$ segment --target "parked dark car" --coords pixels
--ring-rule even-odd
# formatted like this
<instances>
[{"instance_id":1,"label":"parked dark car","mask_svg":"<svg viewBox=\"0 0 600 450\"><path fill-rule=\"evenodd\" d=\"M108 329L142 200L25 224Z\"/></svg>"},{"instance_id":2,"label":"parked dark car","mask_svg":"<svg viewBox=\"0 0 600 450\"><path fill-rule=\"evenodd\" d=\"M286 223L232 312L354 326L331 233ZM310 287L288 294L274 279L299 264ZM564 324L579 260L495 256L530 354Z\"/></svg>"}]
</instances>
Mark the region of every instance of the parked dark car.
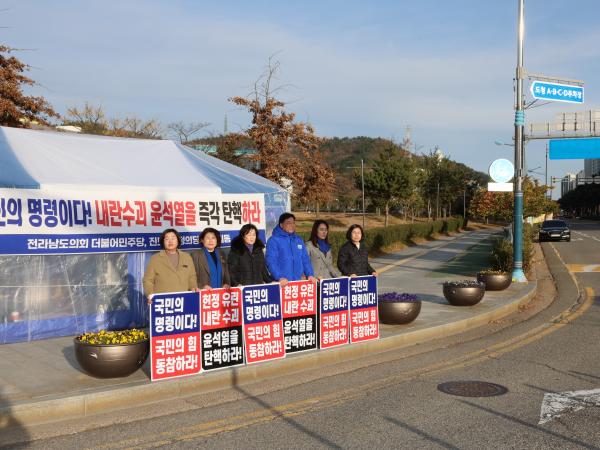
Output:
<instances>
[{"instance_id":1,"label":"parked dark car","mask_svg":"<svg viewBox=\"0 0 600 450\"><path fill-rule=\"evenodd\" d=\"M539 240L540 242L548 240L565 240L570 243L571 238L571 234L568 226L565 221L559 220L547 220L543 222L539 231Z\"/></svg>"}]
</instances>

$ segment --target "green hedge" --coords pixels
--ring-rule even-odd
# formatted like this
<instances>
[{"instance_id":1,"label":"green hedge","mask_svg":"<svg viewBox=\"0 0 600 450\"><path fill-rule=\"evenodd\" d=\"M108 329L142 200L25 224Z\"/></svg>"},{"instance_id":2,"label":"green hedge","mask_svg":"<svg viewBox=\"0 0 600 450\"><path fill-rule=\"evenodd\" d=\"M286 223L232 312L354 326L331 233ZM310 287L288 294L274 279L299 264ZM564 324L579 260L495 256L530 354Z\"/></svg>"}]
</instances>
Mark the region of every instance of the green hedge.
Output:
<instances>
[{"instance_id":1,"label":"green hedge","mask_svg":"<svg viewBox=\"0 0 600 450\"><path fill-rule=\"evenodd\" d=\"M382 251L383 248L399 243L408 244L414 238L429 238L436 233L443 233L459 231L464 225L463 217L426 222L420 222L375 228L365 230L365 242L370 254ZM346 241L346 232L336 231L329 232L329 241L332 247L334 261L337 261L337 253L339 249ZM310 232L299 232L298 234L306 241L310 236Z\"/></svg>"}]
</instances>

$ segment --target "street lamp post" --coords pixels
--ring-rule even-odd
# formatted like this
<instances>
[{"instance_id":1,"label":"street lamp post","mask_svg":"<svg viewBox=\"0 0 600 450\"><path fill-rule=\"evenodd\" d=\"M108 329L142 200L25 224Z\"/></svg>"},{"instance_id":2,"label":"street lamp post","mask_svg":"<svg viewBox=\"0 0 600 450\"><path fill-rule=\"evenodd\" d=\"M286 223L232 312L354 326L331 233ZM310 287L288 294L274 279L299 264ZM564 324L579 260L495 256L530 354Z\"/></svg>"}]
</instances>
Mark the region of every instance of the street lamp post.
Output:
<instances>
[{"instance_id":1,"label":"street lamp post","mask_svg":"<svg viewBox=\"0 0 600 450\"><path fill-rule=\"evenodd\" d=\"M435 220L439 220L440 210L439 206L440 188L440 167L441 163L444 158L443 152L436 146L436 149L434 154L436 158L436 174L437 182L436 205L436 213Z\"/></svg>"},{"instance_id":2,"label":"street lamp post","mask_svg":"<svg viewBox=\"0 0 600 450\"><path fill-rule=\"evenodd\" d=\"M515 168L513 230L513 270L512 277L514 282L526 282L527 279L523 270L523 250L522 246L523 222L523 194L522 185L523 179L524 127L524 100L523 91L524 71L523 64L524 58L523 54L524 38L524 0L518 0L517 48L516 87L516 91L514 133L515 155L514 153Z\"/></svg>"}]
</instances>

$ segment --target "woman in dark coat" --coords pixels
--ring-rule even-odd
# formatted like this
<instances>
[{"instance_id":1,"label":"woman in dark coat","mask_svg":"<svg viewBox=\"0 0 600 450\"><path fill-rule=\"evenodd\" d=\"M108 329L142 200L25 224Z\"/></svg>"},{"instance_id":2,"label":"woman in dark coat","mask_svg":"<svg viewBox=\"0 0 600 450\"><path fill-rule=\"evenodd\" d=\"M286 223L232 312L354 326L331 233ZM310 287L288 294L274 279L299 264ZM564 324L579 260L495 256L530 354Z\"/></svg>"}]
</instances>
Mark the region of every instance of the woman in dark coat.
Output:
<instances>
[{"instance_id":1,"label":"woman in dark coat","mask_svg":"<svg viewBox=\"0 0 600 450\"><path fill-rule=\"evenodd\" d=\"M200 289L223 288L227 288L231 285L228 268L227 261L223 254L219 250L221 243L221 237L219 231L213 228L205 228L200 235L200 241L203 249L193 251L191 254L195 268L197 277L197 284Z\"/></svg>"},{"instance_id":2,"label":"woman in dark coat","mask_svg":"<svg viewBox=\"0 0 600 450\"><path fill-rule=\"evenodd\" d=\"M265 246L258 236L258 229L252 224L244 224L241 229L238 236L232 241L231 248L228 257L228 264L231 284L232 286L245 285L253 285L273 282L273 280L266 266L264 252Z\"/></svg>"},{"instance_id":3,"label":"woman in dark coat","mask_svg":"<svg viewBox=\"0 0 600 450\"><path fill-rule=\"evenodd\" d=\"M346 234L347 242L339 249L337 265L339 269L344 276L351 276L349 277L372 275L377 276L377 272L371 267L368 261L368 252L366 247L363 242L364 234L362 227L357 224L353 224L349 228Z\"/></svg>"}]
</instances>

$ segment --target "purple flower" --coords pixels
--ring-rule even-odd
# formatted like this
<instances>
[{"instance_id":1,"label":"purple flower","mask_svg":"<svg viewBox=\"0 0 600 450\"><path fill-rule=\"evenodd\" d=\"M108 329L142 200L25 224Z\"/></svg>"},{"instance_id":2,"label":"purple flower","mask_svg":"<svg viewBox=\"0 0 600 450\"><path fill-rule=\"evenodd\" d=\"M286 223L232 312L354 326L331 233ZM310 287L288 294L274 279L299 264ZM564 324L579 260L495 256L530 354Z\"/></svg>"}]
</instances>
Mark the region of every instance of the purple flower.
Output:
<instances>
[{"instance_id":1,"label":"purple flower","mask_svg":"<svg viewBox=\"0 0 600 450\"><path fill-rule=\"evenodd\" d=\"M417 295L413 294L405 293L390 292L388 293L384 293L379 295L379 301L388 302L415 302L420 301Z\"/></svg>"}]
</instances>

